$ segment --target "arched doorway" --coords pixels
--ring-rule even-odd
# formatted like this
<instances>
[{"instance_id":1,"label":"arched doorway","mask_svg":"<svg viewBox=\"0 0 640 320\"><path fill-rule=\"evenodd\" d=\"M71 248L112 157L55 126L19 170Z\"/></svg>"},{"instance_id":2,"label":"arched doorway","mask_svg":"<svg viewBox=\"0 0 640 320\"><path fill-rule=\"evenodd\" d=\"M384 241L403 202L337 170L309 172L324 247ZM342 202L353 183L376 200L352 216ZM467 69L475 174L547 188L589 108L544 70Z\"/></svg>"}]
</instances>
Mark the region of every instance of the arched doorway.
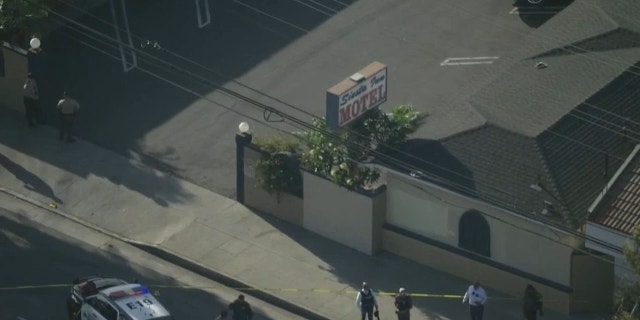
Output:
<instances>
[{"instance_id":1,"label":"arched doorway","mask_svg":"<svg viewBox=\"0 0 640 320\"><path fill-rule=\"evenodd\" d=\"M468 250L485 256L490 257L490 250L491 246L489 225L483 216L478 211L472 210L463 214L459 222L459 247L463 248Z\"/></svg>"}]
</instances>

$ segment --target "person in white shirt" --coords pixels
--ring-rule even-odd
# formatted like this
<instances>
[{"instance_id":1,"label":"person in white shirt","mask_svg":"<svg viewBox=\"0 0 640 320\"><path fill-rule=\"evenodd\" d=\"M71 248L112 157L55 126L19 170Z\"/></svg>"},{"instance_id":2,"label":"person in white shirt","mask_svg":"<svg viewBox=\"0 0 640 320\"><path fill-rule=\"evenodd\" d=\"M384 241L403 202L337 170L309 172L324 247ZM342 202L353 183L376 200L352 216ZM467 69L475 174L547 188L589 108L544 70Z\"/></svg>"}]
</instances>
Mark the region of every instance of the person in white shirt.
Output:
<instances>
[{"instance_id":1,"label":"person in white shirt","mask_svg":"<svg viewBox=\"0 0 640 320\"><path fill-rule=\"evenodd\" d=\"M57 109L59 110L61 122L60 131L59 137L61 140L66 138L66 142L72 142L76 141L72 137L72 126L75 119L80 106L78 102L75 99L71 98L69 92L64 92L63 98L59 101L57 105Z\"/></svg>"},{"instance_id":2,"label":"person in white shirt","mask_svg":"<svg viewBox=\"0 0 640 320\"><path fill-rule=\"evenodd\" d=\"M367 316L369 320L373 320L373 315L378 313L378 306L376 298L373 290L371 290L366 282L363 282L362 288L358 293L356 299L356 306L360 309L361 313L361 320L365 320L365 316ZM375 314L373 310L375 306Z\"/></svg>"},{"instance_id":3,"label":"person in white shirt","mask_svg":"<svg viewBox=\"0 0 640 320\"><path fill-rule=\"evenodd\" d=\"M477 281L472 283L474 284L470 285L463 298L462 303L469 302L470 314L471 320L482 320L483 318L484 308L487 298L486 292L480 285Z\"/></svg>"}]
</instances>

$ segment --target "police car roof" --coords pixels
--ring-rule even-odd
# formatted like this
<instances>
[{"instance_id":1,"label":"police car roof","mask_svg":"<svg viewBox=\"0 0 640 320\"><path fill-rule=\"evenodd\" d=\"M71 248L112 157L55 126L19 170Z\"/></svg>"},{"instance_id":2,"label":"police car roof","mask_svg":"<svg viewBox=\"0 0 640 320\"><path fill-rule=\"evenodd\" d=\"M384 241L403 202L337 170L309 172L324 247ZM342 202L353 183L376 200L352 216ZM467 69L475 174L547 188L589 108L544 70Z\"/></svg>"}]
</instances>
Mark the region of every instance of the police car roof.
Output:
<instances>
[{"instance_id":1,"label":"police car roof","mask_svg":"<svg viewBox=\"0 0 640 320\"><path fill-rule=\"evenodd\" d=\"M107 296L108 296L116 292L128 290L133 290L134 288L143 287L145 287L140 284L136 283L123 283L123 284L115 286L110 287L100 291Z\"/></svg>"},{"instance_id":2,"label":"police car roof","mask_svg":"<svg viewBox=\"0 0 640 320\"><path fill-rule=\"evenodd\" d=\"M97 292L98 291L111 287L126 284L126 281L120 279L114 278L104 278L94 277L96 278L91 278L87 279L84 281L73 286L78 290L85 284L90 281L94 283L96 287Z\"/></svg>"},{"instance_id":3,"label":"police car roof","mask_svg":"<svg viewBox=\"0 0 640 320\"><path fill-rule=\"evenodd\" d=\"M110 300L117 304L120 309L127 313L132 319L137 320L164 319L168 319L171 315L150 292L146 287L140 284L125 284L103 290L100 293Z\"/></svg>"}]
</instances>

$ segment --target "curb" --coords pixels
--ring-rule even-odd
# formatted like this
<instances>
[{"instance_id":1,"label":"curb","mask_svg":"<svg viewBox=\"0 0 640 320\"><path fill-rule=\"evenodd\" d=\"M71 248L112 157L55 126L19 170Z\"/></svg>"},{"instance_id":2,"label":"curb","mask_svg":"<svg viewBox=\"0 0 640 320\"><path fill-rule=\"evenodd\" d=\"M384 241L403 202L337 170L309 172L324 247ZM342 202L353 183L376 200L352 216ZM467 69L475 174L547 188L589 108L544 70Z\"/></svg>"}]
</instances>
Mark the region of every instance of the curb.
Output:
<instances>
[{"instance_id":1,"label":"curb","mask_svg":"<svg viewBox=\"0 0 640 320\"><path fill-rule=\"evenodd\" d=\"M225 286L233 288L252 288L250 291L251 295L270 304L307 319L314 320L330 320L330 318L303 307L260 289L252 285L222 273L216 271L188 258L179 255L166 248L160 246L126 238L103 228L80 219L56 208L53 208L0 185L0 192L1 192L39 208L43 209L105 235L119 240L173 264L217 282Z\"/></svg>"}]
</instances>

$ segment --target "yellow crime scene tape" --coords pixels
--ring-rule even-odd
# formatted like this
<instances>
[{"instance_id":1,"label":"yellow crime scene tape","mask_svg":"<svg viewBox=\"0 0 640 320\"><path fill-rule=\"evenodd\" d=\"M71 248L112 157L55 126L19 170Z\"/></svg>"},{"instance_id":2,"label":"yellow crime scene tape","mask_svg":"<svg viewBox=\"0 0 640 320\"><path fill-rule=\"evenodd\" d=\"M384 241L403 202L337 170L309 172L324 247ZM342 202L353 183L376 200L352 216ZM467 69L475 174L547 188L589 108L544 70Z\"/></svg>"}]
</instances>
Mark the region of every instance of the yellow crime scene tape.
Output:
<instances>
[{"instance_id":1,"label":"yellow crime scene tape","mask_svg":"<svg viewBox=\"0 0 640 320\"><path fill-rule=\"evenodd\" d=\"M340 290L318 289L313 288L309 289L293 288L271 288L243 287L209 286L168 285L162 285L157 284L153 285L146 285L147 287L155 289L187 289L191 290L214 289L226 288L246 292L256 291L275 292L281 292L298 293L305 292L327 294L343 294L356 295L359 291L350 289L346 290ZM31 290L61 288L70 288L72 284L47 284L43 285L34 285L12 286L0 287L0 292L5 291ZM463 295L426 293L410 293L409 295L416 298L429 298L452 299L462 299ZM376 294L380 296L396 296L396 292L377 291ZM519 298L507 297L489 297L490 300L515 300ZM156 290L153 295L159 296L160 292Z\"/></svg>"}]
</instances>

